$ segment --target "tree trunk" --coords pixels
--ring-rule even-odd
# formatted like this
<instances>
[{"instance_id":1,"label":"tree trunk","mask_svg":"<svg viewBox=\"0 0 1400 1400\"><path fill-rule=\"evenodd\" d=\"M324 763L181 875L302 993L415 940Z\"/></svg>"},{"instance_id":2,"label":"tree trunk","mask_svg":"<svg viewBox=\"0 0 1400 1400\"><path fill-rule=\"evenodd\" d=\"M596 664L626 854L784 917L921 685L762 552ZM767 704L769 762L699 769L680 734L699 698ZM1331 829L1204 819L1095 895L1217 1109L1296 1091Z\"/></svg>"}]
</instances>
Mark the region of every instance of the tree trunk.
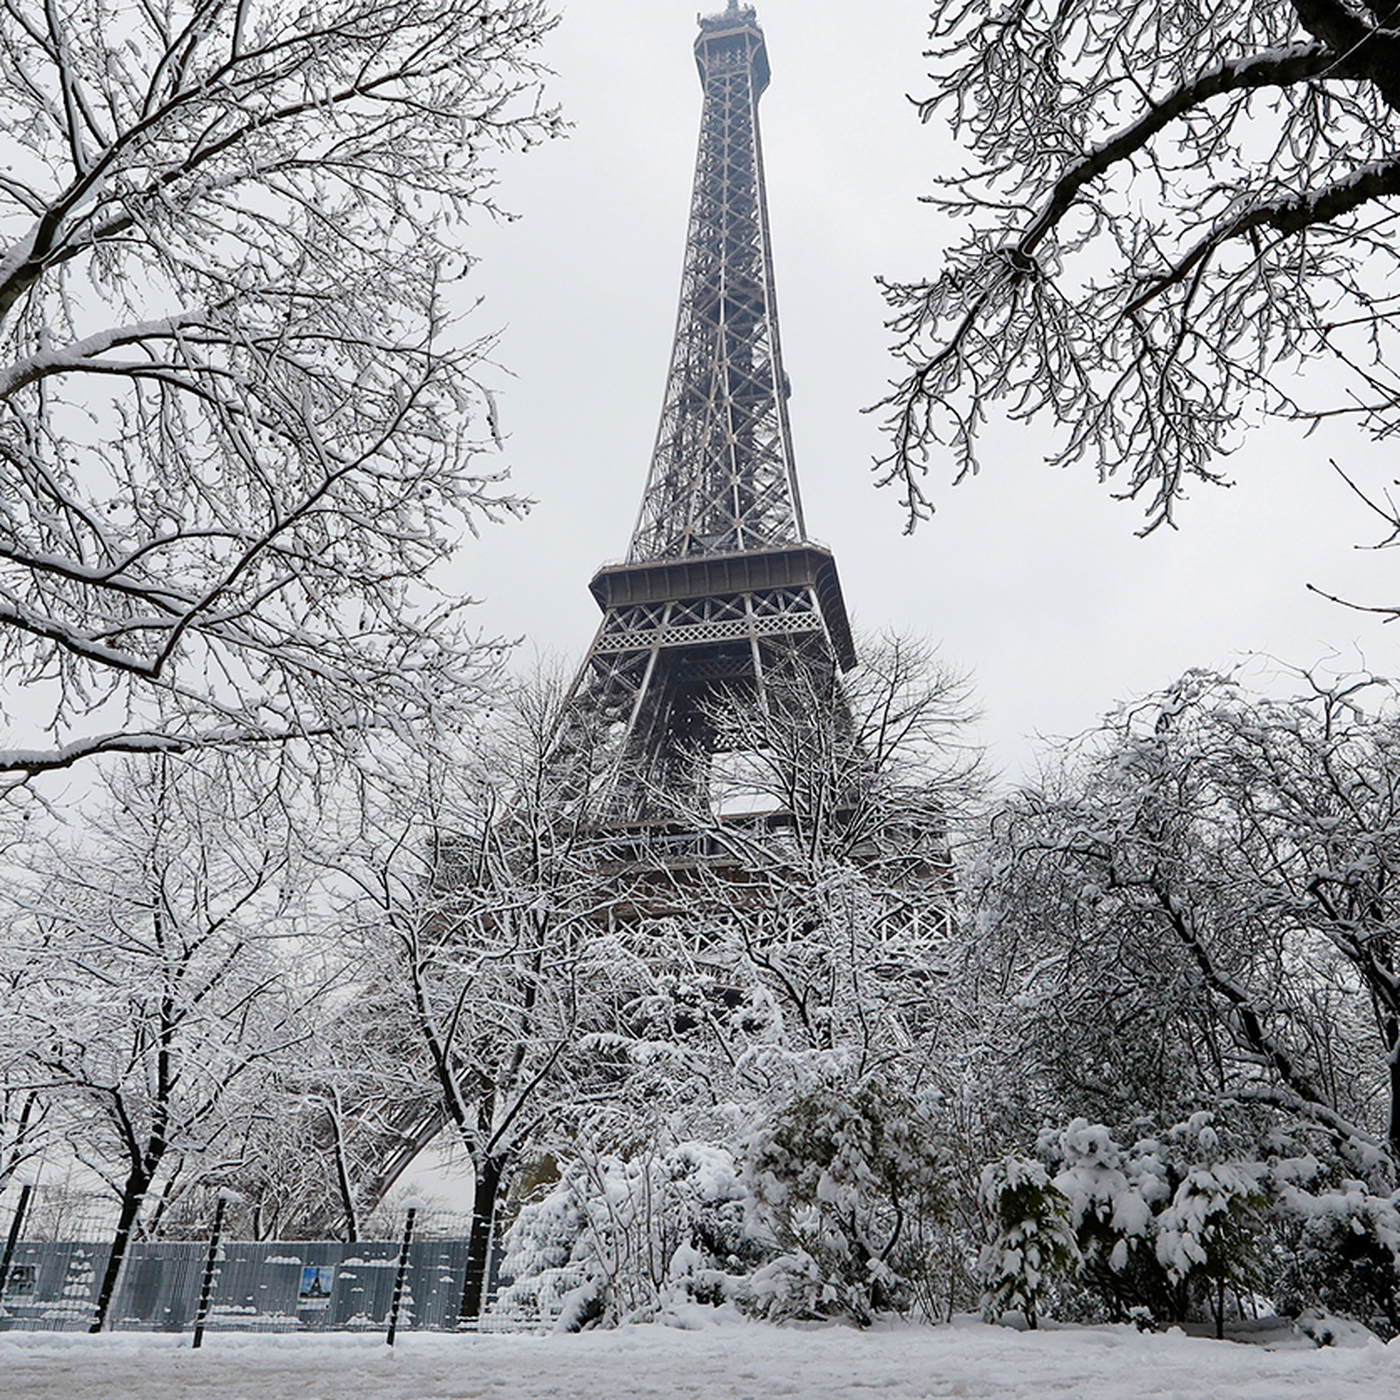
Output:
<instances>
[{"instance_id":1,"label":"tree trunk","mask_svg":"<svg viewBox=\"0 0 1400 1400\"><path fill-rule=\"evenodd\" d=\"M490 1266L490 1251L497 1204L507 1161L506 1157L490 1157L476 1166L473 1212L463 1290L459 1313L458 1326L471 1327L477 1323L484 1304Z\"/></svg>"},{"instance_id":2,"label":"tree trunk","mask_svg":"<svg viewBox=\"0 0 1400 1400\"><path fill-rule=\"evenodd\" d=\"M1390 1153L1393 1172L1400 1173L1400 1017L1387 1017L1384 1029L1386 1039L1389 1098L1387 1129L1387 1144Z\"/></svg>"},{"instance_id":3,"label":"tree trunk","mask_svg":"<svg viewBox=\"0 0 1400 1400\"><path fill-rule=\"evenodd\" d=\"M343 1229L345 1238L352 1243L358 1242L359 1224L356 1206L356 1194L346 1156L344 1123L337 1093L334 1109L327 1109L332 1137L337 1189L343 1214Z\"/></svg>"},{"instance_id":4,"label":"tree trunk","mask_svg":"<svg viewBox=\"0 0 1400 1400\"><path fill-rule=\"evenodd\" d=\"M133 1172L128 1176L123 1193L118 1220L109 1256L100 1287L93 1318L89 1331L95 1334L103 1330L129 1246L132 1231L151 1180L150 1176L140 1172Z\"/></svg>"}]
</instances>

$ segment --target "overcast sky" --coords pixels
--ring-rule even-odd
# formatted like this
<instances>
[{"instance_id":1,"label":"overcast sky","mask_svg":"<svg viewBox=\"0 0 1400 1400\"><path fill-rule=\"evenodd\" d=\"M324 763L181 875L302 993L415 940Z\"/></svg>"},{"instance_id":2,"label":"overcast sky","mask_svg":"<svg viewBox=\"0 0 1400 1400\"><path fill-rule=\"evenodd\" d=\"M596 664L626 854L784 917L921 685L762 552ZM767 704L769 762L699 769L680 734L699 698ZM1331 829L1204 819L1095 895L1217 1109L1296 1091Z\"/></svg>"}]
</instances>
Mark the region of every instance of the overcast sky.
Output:
<instances>
[{"instance_id":1,"label":"overcast sky","mask_svg":"<svg viewBox=\"0 0 1400 1400\"><path fill-rule=\"evenodd\" d=\"M1051 470L1038 455L1045 433L993 425L985 441L982 475L953 489L951 463L935 465L937 516L908 538L895 492L871 487L870 460L884 449L878 418L861 411L881 398L893 369L875 276L931 276L956 229L918 199L959 156L942 127L920 125L908 96L925 94L925 12L919 0L765 0L757 6L774 73L760 109L794 443L809 531L834 549L856 626L925 634L975 680L993 764L1013 779L1032 765L1037 735L1082 731L1116 700L1165 684L1189 666L1228 667L1258 653L1292 665L1391 672L1400 633L1307 593L1307 582L1368 602L1400 601L1392 555L1356 549L1380 532L1327 463L1333 456L1377 485L1396 475L1386 453L1347 428L1308 439L1286 426L1258 430L1224 466L1238 484L1228 491L1199 486L1179 515L1181 529L1138 540L1140 508L1114 500L1089 469ZM655 437L674 321L701 99L691 48L696 30L694 0L589 0L568 6L545 52L572 135L503 166L499 197L520 219L474 232L476 326L502 329L500 413L516 488L539 502L527 521L493 529L461 555L461 588L480 599L480 626L576 665L599 619L586 585L596 567L625 553Z\"/></svg>"}]
</instances>

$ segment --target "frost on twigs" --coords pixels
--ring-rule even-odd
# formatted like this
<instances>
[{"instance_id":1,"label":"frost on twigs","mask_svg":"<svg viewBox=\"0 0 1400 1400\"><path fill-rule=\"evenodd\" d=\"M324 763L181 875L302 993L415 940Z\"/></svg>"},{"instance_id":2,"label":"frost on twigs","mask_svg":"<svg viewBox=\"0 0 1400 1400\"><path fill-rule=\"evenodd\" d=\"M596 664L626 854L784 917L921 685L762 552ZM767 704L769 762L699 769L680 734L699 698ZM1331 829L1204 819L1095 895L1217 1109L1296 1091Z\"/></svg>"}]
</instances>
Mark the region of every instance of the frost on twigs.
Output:
<instances>
[{"instance_id":1,"label":"frost on twigs","mask_svg":"<svg viewBox=\"0 0 1400 1400\"><path fill-rule=\"evenodd\" d=\"M949 453L958 476L977 469L978 430L991 413L1053 421L1062 429L1049 457L1062 464L1084 460L1145 507L1147 531L1169 522L1191 480L1218 481L1218 460L1265 413L1314 422L1343 415L1382 437L1400 425L1394 370L1397 250L1390 228L1400 190L1400 86L1395 77L1395 37L1378 8L1330 0L1232 0L1205 7L1188 0L1065 4L939 0L933 9L931 93L920 109L925 121L946 121L968 154L963 172L940 177L930 201L956 220L963 237L931 280L886 284L902 377L884 403L893 432L880 479L901 489L911 526L932 509L924 485L931 455ZM1318 361L1333 367L1326 384L1345 386L1307 402L1294 397L1296 370Z\"/></svg>"},{"instance_id":2,"label":"frost on twigs","mask_svg":"<svg viewBox=\"0 0 1400 1400\"><path fill-rule=\"evenodd\" d=\"M317 0L291 8L261 0L142 6L119 0L58 0L0 13L0 123L7 160L0 187L0 663L50 714L41 743L0 755L0 773L18 781L96 754L295 740L350 749L367 730L401 731L456 696L471 697L491 654L468 637L456 604L434 594L434 569L474 523L521 509L502 489L489 396L478 379L490 341L453 328L448 268L463 266L464 213L491 203L491 153L550 135L556 119L540 104L533 48L549 23L536 1Z\"/></svg>"}]
</instances>

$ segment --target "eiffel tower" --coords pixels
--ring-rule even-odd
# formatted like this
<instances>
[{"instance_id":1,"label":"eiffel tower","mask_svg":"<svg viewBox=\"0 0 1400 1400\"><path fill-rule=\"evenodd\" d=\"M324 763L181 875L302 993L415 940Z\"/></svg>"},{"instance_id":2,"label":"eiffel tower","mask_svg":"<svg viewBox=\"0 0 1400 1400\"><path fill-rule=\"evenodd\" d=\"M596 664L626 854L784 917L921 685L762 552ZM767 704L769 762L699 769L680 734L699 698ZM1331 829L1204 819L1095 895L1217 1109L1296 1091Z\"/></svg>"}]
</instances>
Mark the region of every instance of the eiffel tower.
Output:
<instances>
[{"instance_id":1,"label":"eiffel tower","mask_svg":"<svg viewBox=\"0 0 1400 1400\"><path fill-rule=\"evenodd\" d=\"M614 850L634 840L654 857L648 829L657 824L675 833L675 816L708 790L709 760L726 745L715 721L717 701L732 693L786 706L826 696L840 709L838 673L855 665L855 654L834 558L806 536L790 440L756 106L770 76L766 45L753 8L731 1L725 13L701 19L695 50L704 100L678 318L661 421L643 499L625 563L600 568L589 586L603 613L602 623L561 711L550 758L564 795L600 786L606 844ZM365 1130L355 1147L369 1168L358 1186L363 1210L379 1200L446 1122L439 1100L410 1095ZM668 907L666 895L643 880L618 895L646 914ZM329 1230L329 1216L310 1223L315 1233ZM472 1264L480 1282L486 1261L478 1256Z\"/></svg>"},{"instance_id":2,"label":"eiffel tower","mask_svg":"<svg viewBox=\"0 0 1400 1400\"><path fill-rule=\"evenodd\" d=\"M625 562L600 568L589 585L603 619L561 713L553 760L579 791L585 782L600 784L604 826L628 828L664 820L707 794L711 759L727 745L714 719L721 696L749 696L771 705L785 678L808 696L839 692L825 681L856 661L834 557L806 535L789 431L788 380L782 364L757 106L771 75L766 45L753 8L731 0L725 13L700 19L695 55L703 90L703 106L677 323L661 419L639 514Z\"/></svg>"}]
</instances>

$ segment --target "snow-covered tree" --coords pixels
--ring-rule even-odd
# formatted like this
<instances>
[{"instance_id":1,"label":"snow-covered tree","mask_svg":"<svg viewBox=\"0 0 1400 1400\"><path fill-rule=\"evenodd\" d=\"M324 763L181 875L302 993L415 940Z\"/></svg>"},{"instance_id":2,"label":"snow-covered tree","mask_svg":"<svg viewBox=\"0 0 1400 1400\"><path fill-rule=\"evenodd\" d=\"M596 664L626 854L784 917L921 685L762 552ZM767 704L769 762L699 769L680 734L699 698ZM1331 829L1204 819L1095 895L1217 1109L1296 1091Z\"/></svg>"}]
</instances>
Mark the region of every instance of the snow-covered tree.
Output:
<instances>
[{"instance_id":1,"label":"snow-covered tree","mask_svg":"<svg viewBox=\"0 0 1400 1400\"><path fill-rule=\"evenodd\" d=\"M1400 863L1400 800L1394 719L1361 708L1382 698L1371 683L1311 686L1295 701L1249 697L1218 676L1192 673L1170 688L1112 716L1041 790L1023 793L997 821L983 907L984 947L1005 967L1014 1010L1008 1023L1028 1070L1037 1069L1061 1106L1128 1122L1141 1113L1165 1122L1232 1097L1307 1124L1349 1153L1356 1173L1392 1183L1400 1151L1400 978L1397 974L1396 870Z\"/></svg>"},{"instance_id":2,"label":"snow-covered tree","mask_svg":"<svg viewBox=\"0 0 1400 1400\"><path fill-rule=\"evenodd\" d=\"M1011 418L1047 420L1062 430L1049 458L1061 464L1083 459L1145 503L1148 529L1168 521L1192 480L1217 480L1217 460L1261 412L1312 423L1340 415L1381 437L1397 425L1395 242L1387 231L1400 195L1400 99L1394 10L1380 0L997 0L989 4L936 0L932 7L932 88L920 109L925 121L946 121L969 159L940 180L932 200L958 222L957 241L932 279L887 287L905 373L888 402L894 430L886 480L898 483L912 523L931 509L924 485L930 454L947 447L961 475L977 469L977 431L1000 403Z\"/></svg>"},{"instance_id":3,"label":"snow-covered tree","mask_svg":"<svg viewBox=\"0 0 1400 1400\"><path fill-rule=\"evenodd\" d=\"M307 740L350 746L365 729L402 730L431 707L472 700L484 656L432 588L432 570L475 520L514 508L481 455L496 434L488 391L477 377L487 342L451 329L456 283L471 263L461 244L468 211L491 207L491 156L552 132L555 117L540 104L534 48L549 23L537 0L313 0L290 7L267 0L56 0L0 10L0 126L7 154L0 198L0 665L32 691L33 742L17 731L0 752L0 778L12 785L94 754Z\"/></svg>"},{"instance_id":4,"label":"snow-covered tree","mask_svg":"<svg viewBox=\"0 0 1400 1400\"><path fill-rule=\"evenodd\" d=\"M1073 1271L1079 1253L1069 1221L1069 1200L1052 1182L1043 1163L1012 1153L982 1170L980 1196L994 1223L996 1233L979 1254L978 1272L983 1288L983 1311L992 1322L1012 1307L1022 1313L1030 1328L1036 1328L1045 1293L1058 1277Z\"/></svg>"},{"instance_id":5,"label":"snow-covered tree","mask_svg":"<svg viewBox=\"0 0 1400 1400\"><path fill-rule=\"evenodd\" d=\"M764 1237L777 1255L766 1275L751 1280L750 1306L772 1314L835 1311L866 1319L878 1308L919 1306L934 1314L947 1304L941 1276L959 1266L940 1254L948 1240L949 1200L934 1201L921 1171L948 1177L956 1113L939 1115L937 1157L915 1165L907 1137L928 1130L932 1101L963 1078L967 1008L955 986L958 958L951 834L967 819L977 784L977 754L966 744L966 687L918 643L888 638L866 643L860 668L840 678L811 667L771 668L762 694L716 695L705 716L717 751L693 757L706 774L668 813L686 851L663 842L658 857L646 841L599 837L616 897L611 924L633 951L635 998L627 1008L625 1053L630 1063L625 1103L665 1119L676 1136L706 1136L755 1165L755 1180L779 1181L786 1205L766 1194ZM820 1103L849 1119L858 1164L822 1136ZM800 1121L829 1160L808 1172L794 1143ZM734 1118L765 1125L764 1150L734 1138ZM841 1181L855 1216L820 1197L818 1180ZM859 1201L866 1169L878 1175L870 1201Z\"/></svg>"},{"instance_id":6,"label":"snow-covered tree","mask_svg":"<svg viewBox=\"0 0 1400 1400\"><path fill-rule=\"evenodd\" d=\"M979 754L967 744L967 687L920 643L889 637L864 644L859 668L843 677L804 671L769 679L765 698L731 695L716 702L709 719L725 746L711 761L708 803L675 814L705 854L693 862L672 862L657 873L656 905L672 904L671 935L679 944L670 979L682 1018L712 1040L717 1062L739 1063L750 1049L839 1054L857 1079L905 1057L924 1066L958 1036L965 1007L949 988L957 926L952 846L977 796Z\"/></svg>"},{"instance_id":7,"label":"snow-covered tree","mask_svg":"<svg viewBox=\"0 0 1400 1400\"><path fill-rule=\"evenodd\" d=\"M378 1089L353 1094L358 1134L374 1147L353 1147L366 1164L380 1158L359 1188L371 1204L418 1150L444 1127L471 1163L475 1180L472 1235L461 1315L474 1319L482 1306L490 1237L521 1161L551 1133L622 1093L628 1076L624 1011L637 994L634 946L611 925L621 886L597 859L588 803L560 801L547 753L557 699L547 687L523 686L512 699L502 698L475 744L444 770L432 751L418 750L414 781L394 784L360 811L361 833L334 856L348 893L340 919L361 960L360 989L348 1016L360 1025L358 1058L380 1079ZM403 793L416 789L419 800L407 804Z\"/></svg>"},{"instance_id":8,"label":"snow-covered tree","mask_svg":"<svg viewBox=\"0 0 1400 1400\"><path fill-rule=\"evenodd\" d=\"M5 1018L5 1029L0 1032L0 1192L4 1192L12 1181L20 1183L31 1179L33 1167L43 1159L53 1125L52 1104L35 1086L26 1057L27 1044L11 1033L14 1025ZM5 969L0 975L0 1008L17 1006L29 979L31 968L23 946L16 947L7 935L0 938L0 955Z\"/></svg>"},{"instance_id":9,"label":"snow-covered tree","mask_svg":"<svg viewBox=\"0 0 1400 1400\"><path fill-rule=\"evenodd\" d=\"M363 950L364 982L353 1017L366 1026L365 1054L386 1076L381 1099L402 1115L399 1138L376 1132L393 1165L444 1123L472 1161L477 1184L465 1316L476 1315L493 1222L521 1165L546 1151L571 1163L583 1130L599 1154L627 1156L640 1133L735 1146L724 1109L790 1092L798 1063L823 1054L854 1082L898 1062L909 1092L917 1092L953 1013L945 989L952 921L948 823L962 812L973 757L960 748L961 687L904 645L882 650L843 697L788 694L767 721L750 706L716 707L738 750L767 768L766 801L784 814L729 817L725 776L714 774L718 807L673 814L710 854L695 862L653 861L647 849L632 849L551 755L558 696L531 686L494 709L489 723L445 770L424 756L416 807L405 806L401 782L335 864L356 889L343 918Z\"/></svg>"},{"instance_id":10,"label":"snow-covered tree","mask_svg":"<svg viewBox=\"0 0 1400 1400\"><path fill-rule=\"evenodd\" d=\"M108 1184L118 1208L112 1251L96 1296L94 1331L102 1326L129 1243L145 1209L239 1166L237 1121L251 1113L270 1083L269 1066L314 1035L314 988L292 997L276 944L304 933L297 916L284 816L276 801L256 802L224 773L204 771L184 759L163 755L130 761L109 779L106 805L77 840L35 857L29 872L6 885L2 906L7 956L24 969L24 984L3 1008L3 1038L18 1073L47 1106L62 1150Z\"/></svg>"},{"instance_id":11,"label":"snow-covered tree","mask_svg":"<svg viewBox=\"0 0 1400 1400\"><path fill-rule=\"evenodd\" d=\"M382 1043L347 1012L347 994L332 987L320 1003L315 1035L294 1056L280 1060L257 1103L235 1124L236 1137L226 1154L238 1167L228 1174L246 1205L246 1227L255 1238L361 1239L366 1216L379 1199L373 1185L382 1169L386 1143L394 1144L405 1125L404 1103L387 1095ZM333 985L339 972L349 980L358 968L328 966L320 975Z\"/></svg>"}]
</instances>

